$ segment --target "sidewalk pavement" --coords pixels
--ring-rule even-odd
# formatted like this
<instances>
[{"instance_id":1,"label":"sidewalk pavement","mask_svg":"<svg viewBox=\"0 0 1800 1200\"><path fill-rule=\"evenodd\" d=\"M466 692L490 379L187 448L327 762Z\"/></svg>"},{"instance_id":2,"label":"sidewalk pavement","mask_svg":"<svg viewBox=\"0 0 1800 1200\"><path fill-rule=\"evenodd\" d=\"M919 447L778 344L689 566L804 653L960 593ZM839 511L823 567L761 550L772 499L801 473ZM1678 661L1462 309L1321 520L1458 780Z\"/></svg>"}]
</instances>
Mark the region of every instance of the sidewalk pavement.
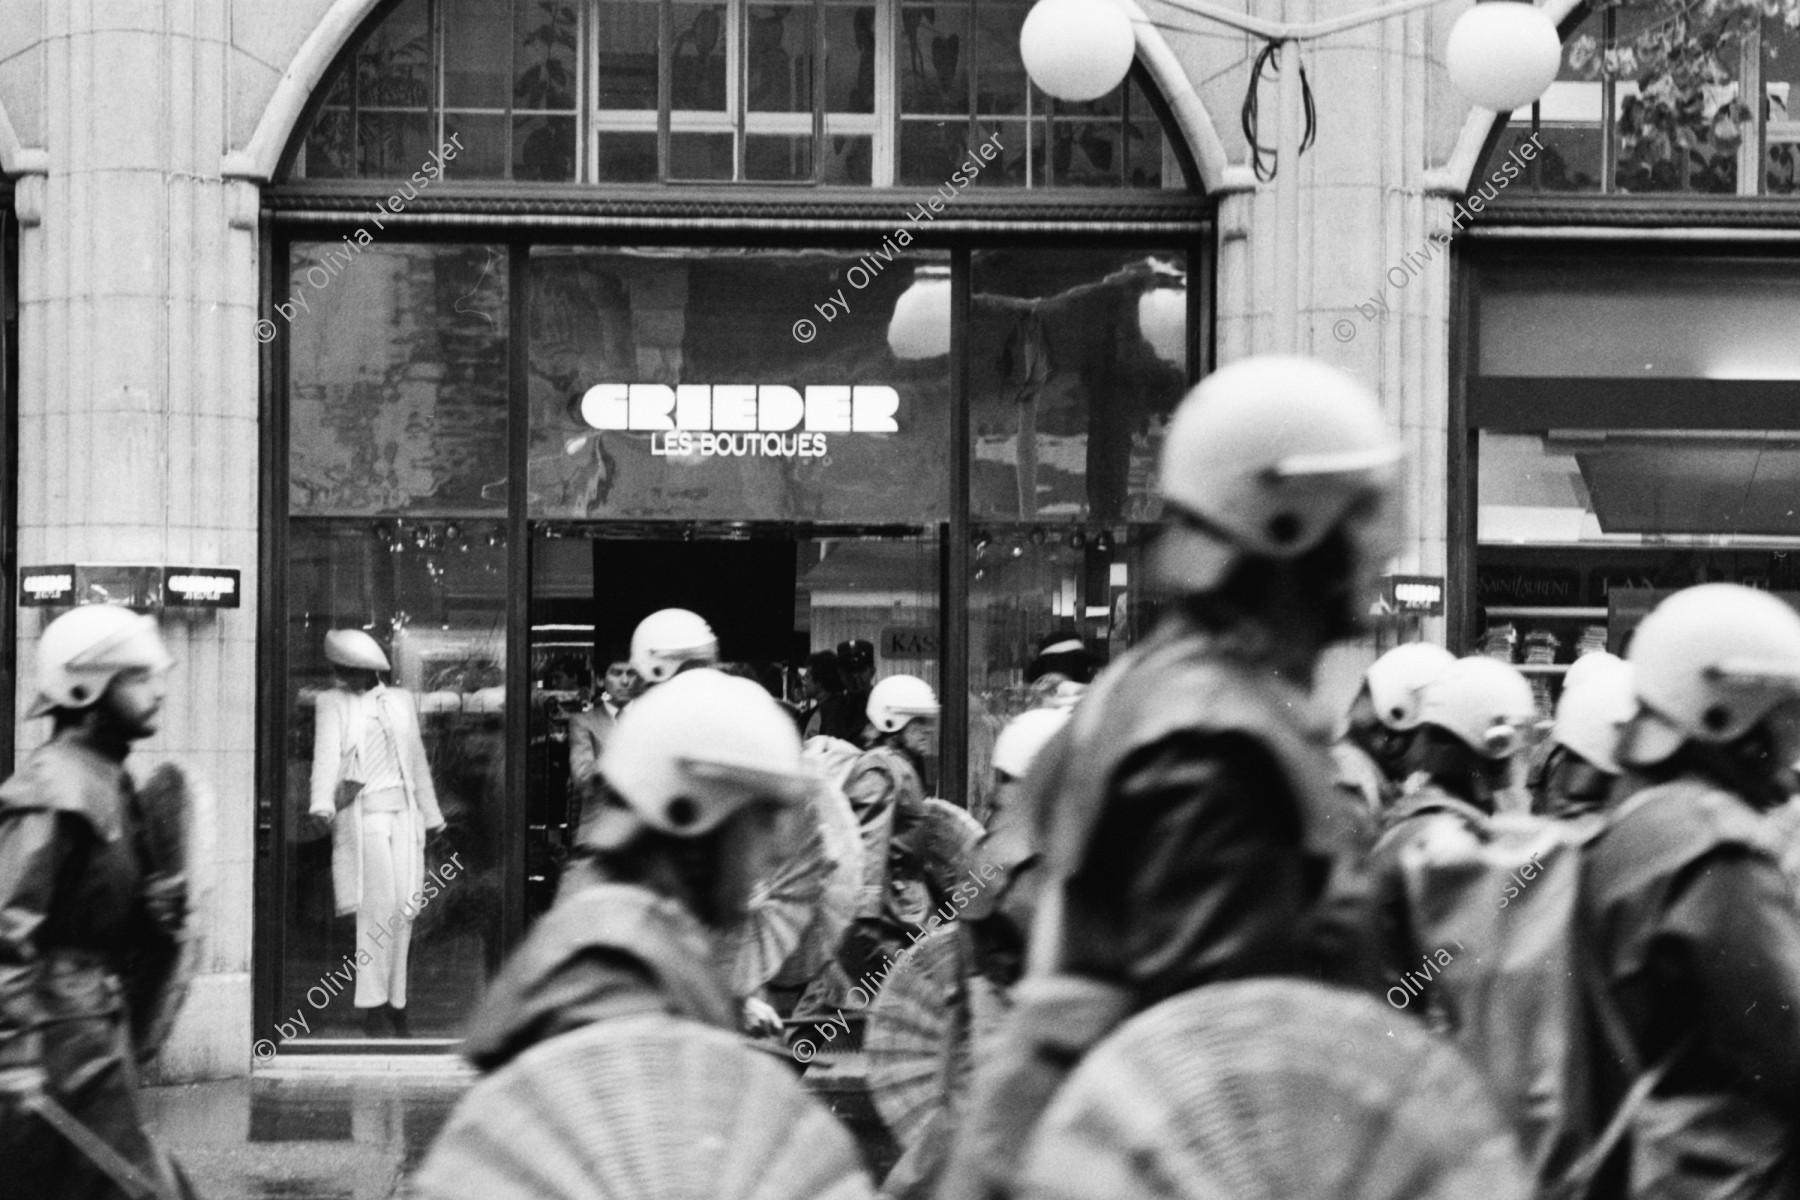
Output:
<instances>
[{"instance_id":1,"label":"sidewalk pavement","mask_svg":"<svg viewBox=\"0 0 1800 1200\"><path fill-rule=\"evenodd\" d=\"M153 1136L178 1159L204 1200L388 1200L401 1195L405 1179L416 1169L455 1104L472 1083L474 1075L456 1058L407 1056L285 1056L278 1067L257 1071L250 1079L144 1088L143 1100ZM877 1182L897 1157L897 1149L869 1102L858 1054L833 1061L819 1061L802 1080L857 1136Z\"/></svg>"}]
</instances>

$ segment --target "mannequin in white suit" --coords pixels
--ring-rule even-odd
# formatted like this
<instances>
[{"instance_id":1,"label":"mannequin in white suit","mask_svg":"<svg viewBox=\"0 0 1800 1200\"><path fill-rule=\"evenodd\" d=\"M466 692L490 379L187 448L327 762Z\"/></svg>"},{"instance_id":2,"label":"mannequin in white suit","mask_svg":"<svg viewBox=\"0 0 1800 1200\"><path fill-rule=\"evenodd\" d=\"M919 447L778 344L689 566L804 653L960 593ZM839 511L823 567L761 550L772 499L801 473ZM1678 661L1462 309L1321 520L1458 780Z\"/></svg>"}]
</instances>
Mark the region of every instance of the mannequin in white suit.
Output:
<instances>
[{"instance_id":1,"label":"mannequin in white suit","mask_svg":"<svg viewBox=\"0 0 1800 1200\"><path fill-rule=\"evenodd\" d=\"M406 1036L407 964L413 910L407 906L423 881L425 837L444 828L412 698L407 692L383 685L378 674L391 668L376 641L358 630L335 630L326 636L325 654L336 672L337 686L318 695L308 818L333 828L332 875L337 915L356 914L356 973L354 1004L364 1011L365 1031L374 1037L383 1032L383 1021L395 1036ZM339 810L340 785L346 784L347 803Z\"/></svg>"}]
</instances>

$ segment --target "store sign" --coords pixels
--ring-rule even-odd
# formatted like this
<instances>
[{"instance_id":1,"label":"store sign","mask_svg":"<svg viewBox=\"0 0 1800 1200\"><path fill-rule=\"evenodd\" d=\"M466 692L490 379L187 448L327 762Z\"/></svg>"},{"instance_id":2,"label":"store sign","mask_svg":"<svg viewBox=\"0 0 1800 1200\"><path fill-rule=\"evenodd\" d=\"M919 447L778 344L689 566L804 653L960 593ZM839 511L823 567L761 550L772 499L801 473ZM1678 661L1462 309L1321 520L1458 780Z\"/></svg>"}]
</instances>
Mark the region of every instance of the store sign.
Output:
<instances>
[{"instance_id":1,"label":"store sign","mask_svg":"<svg viewBox=\"0 0 1800 1200\"><path fill-rule=\"evenodd\" d=\"M934 658L938 656L940 646L938 629L934 626L928 627L890 627L881 628L879 639L880 655L883 659L904 658Z\"/></svg>"},{"instance_id":2,"label":"store sign","mask_svg":"<svg viewBox=\"0 0 1800 1200\"><path fill-rule=\"evenodd\" d=\"M815 457L827 453L826 433L896 433L899 395L895 388L878 385L815 385L801 389L784 385L724 384L597 384L584 394L579 407L583 421L593 429L651 433L653 455Z\"/></svg>"},{"instance_id":3,"label":"store sign","mask_svg":"<svg viewBox=\"0 0 1800 1200\"><path fill-rule=\"evenodd\" d=\"M145 564L65 564L22 567L19 576L19 602L22 607L67 606L94 604L117 604L136 609L163 607L236 608L240 605L241 574L238 568L174 567Z\"/></svg>"},{"instance_id":4,"label":"store sign","mask_svg":"<svg viewBox=\"0 0 1800 1200\"><path fill-rule=\"evenodd\" d=\"M1419 575L1389 575L1383 577L1385 596L1391 612L1420 616L1440 616L1444 610L1444 580L1442 576Z\"/></svg>"},{"instance_id":5,"label":"store sign","mask_svg":"<svg viewBox=\"0 0 1800 1200\"><path fill-rule=\"evenodd\" d=\"M240 604L241 570L234 568L168 567L164 569L163 588L165 605L173 607L212 608L237 608Z\"/></svg>"},{"instance_id":6,"label":"store sign","mask_svg":"<svg viewBox=\"0 0 1800 1200\"><path fill-rule=\"evenodd\" d=\"M75 593L75 568L73 564L50 566L22 567L19 576L19 604L24 607L72 604Z\"/></svg>"}]
</instances>

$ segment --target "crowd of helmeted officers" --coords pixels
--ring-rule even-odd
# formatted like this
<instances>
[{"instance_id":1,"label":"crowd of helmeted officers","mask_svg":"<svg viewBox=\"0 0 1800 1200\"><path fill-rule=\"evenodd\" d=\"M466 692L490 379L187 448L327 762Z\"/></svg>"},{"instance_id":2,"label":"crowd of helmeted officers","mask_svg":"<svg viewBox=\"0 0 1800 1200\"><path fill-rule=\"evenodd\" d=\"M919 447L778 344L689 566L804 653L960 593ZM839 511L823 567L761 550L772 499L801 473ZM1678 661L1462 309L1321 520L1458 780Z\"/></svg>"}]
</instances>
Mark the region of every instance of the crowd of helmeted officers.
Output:
<instances>
[{"instance_id":1,"label":"crowd of helmeted officers","mask_svg":"<svg viewBox=\"0 0 1800 1200\"><path fill-rule=\"evenodd\" d=\"M608 714L557 901L491 983L464 1045L479 1074L413 1182L423 1196L1106 1197L1800 1197L1800 916L1792 850L1800 739L1800 615L1773 595L1726 583L1677 591L1641 621L1621 658L1596 651L1573 664L1547 730L1516 667L1413 642L1374 658L1346 715L1318 711L1314 678L1326 649L1363 635L1375 578L1399 551L1399 446L1377 400L1347 374L1306 359L1252 357L1214 372L1183 401L1165 435L1157 483L1164 514L1148 565L1166 603L1155 630L1084 685L1051 689L997 743L998 803L984 821L924 785L938 698L922 678L871 679L855 739L820 732L827 695L800 721L757 682L725 671L704 615L668 609L639 625L630 658L644 688ZM21 870L65 870L43 844L61 807L43 773L63 759L120 753L133 735L100 697L45 686L59 737L0 794L3 1096L30 1096L57 1068L56 1037L18 996L36 984L18 932L51 889L12 884ZM855 1138L796 1072L825 1027L853 1011L898 1159L875 1180ZM931 998L911 1009L883 1006L903 985ZM114 679L157 665L118 650Z\"/></svg>"}]
</instances>

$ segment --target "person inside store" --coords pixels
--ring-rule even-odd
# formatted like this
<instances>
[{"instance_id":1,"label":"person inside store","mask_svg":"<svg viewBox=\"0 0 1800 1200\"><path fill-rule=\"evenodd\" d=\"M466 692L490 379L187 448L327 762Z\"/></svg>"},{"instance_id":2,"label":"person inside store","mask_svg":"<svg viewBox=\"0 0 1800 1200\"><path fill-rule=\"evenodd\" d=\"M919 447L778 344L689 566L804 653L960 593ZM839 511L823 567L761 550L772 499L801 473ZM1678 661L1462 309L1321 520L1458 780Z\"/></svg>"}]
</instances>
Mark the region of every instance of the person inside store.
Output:
<instances>
[{"instance_id":1,"label":"person inside store","mask_svg":"<svg viewBox=\"0 0 1800 1200\"><path fill-rule=\"evenodd\" d=\"M1016 1194L1019 1161L1047 1107L1088 1051L1132 1015L1176 994L1221 980L1297 975L1379 991L1382 957L1355 804L1335 788L1326 728L1310 704L1314 672L1326 647L1363 629L1364 597L1395 545L1391 503L1400 448L1374 397L1344 372L1304 359L1268 357L1243 359L1208 376L1178 406L1163 444L1158 482L1166 516L1150 553L1150 574L1173 598L1156 629L1101 676L1030 770L1026 805L1037 812L1041 879L1024 975L990 1054L976 1064L974 1085L940 1195L951 1200L983 1200Z\"/></svg>"},{"instance_id":2,"label":"person inside store","mask_svg":"<svg viewBox=\"0 0 1800 1200\"><path fill-rule=\"evenodd\" d=\"M740 1015L716 955L716 940L747 914L756 882L767 876L781 852L781 830L788 815L803 808L812 782L792 720L760 685L710 669L692 667L663 679L625 709L600 758L597 818L585 826L560 897L496 977L471 1022L462 1052L485 1077L452 1114L415 1182L423 1197L475 1197L519 1189L518 1163L498 1163L482 1149L520 1118L519 1094L572 1096L635 1074L644 1064L631 1056L630 1030L657 1014L690 1031L682 1052L706 1057L717 1043L705 1028L736 1033ZM558 1161L586 1161L607 1136L605 1104L574 1103L532 1137L568 1139ZM731 1092L732 1071L720 1071L710 1086L727 1089L716 1099L738 1113L779 1098ZM581 1047L615 1047L619 1071L580 1073ZM658 1087L682 1084L678 1063L643 1077L641 1101L654 1105ZM596 1038L615 1028L619 1042Z\"/></svg>"},{"instance_id":3,"label":"person inside store","mask_svg":"<svg viewBox=\"0 0 1800 1200\"><path fill-rule=\"evenodd\" d=\"M178 879L154 876L145 853L145 814L124 763L134 743L155 734L171 661L153 619L112 604L78 607L48 624L37 646L37 695L27 718L51 717L53 734L0 789L0 1191L10 1196L109 1198L126 1195L110 1174L40 1115L51 1102L103 1143L149 1195L191 1196L175 1167L148 1137L138 1101L128 980L133 956L178 937L186 916L186 894Z\"/></svg>"},{"instance_id":4,"label":"person inside store","mask_svg":"<svg viewBox=\"0 0 1800 1200\"><path fill-rule=\"evenodd\" d=\"M589 706L570 714L568 722L569 761L569 792L574 818L570 827L579 828L580 815L586 810L588 798L597 785L599 764L606 742L624 709L642 689L642 680L626 655L611 657L604 674L600 693Z\"/></svg>"},{"instance_id":5,"label":"person inside store","mask_svg":"<svg viewBox=\"0 0 1800 1200\"><path fill-rule=\"evenodd\" d=\"M337 629L325 635L324 654L334 671L334 686L320 693L316 700L309 819L333 836L332 878L337 916L355 915L359 963L353 997L368 1036L408 1037L408 966L412 925L407 904L423 886L426 839L445 829L412 695L381 681L392 666L378 643L361 629Z\"/></svg>"},{"instance_id":6,"label":"person inside store","mask_svg":"<svg viewBox=\"0 0 1800 1200\"><path fill-rule=\"evenodd\" d=\"M1409 754L1419 732L1421 691L1426 684L1442 676L1455 661L1455 656L1435 643L1415 642L1392 647L1367 668L1345 718L1345 730L1332 748L1340 787L1363 802L1373 817L1379 815L1394 803L1410 770Z\"/></svg>"},{"instance_id":7,"label":"person inside store","mask_svg":"<svg viewBox=\"0 0 1800 1200\"><path fill-rule=\"evenodd\" d=\"M799 716L803 737L825 736L859 744L866 718L865 713L852 713L835 653L830 650L812 652L808 659L804 676L805 702Z\"/></svg>"},{"instance_id":8,"label":"person inside store","mask_svg":"<svg viewBox=\"0 0 1800 1200\"><path fill-rule=\"evenodd\" d=\"M831 732L828 736L838 736L857 745L864 745L870 735L867 710L876 664L874 644L864 639L849 639L836 644L835 653L844 696L843 717L835 723L838 730L847 730L854 727L854 733Z\"/></svg>"}]
</instances>

